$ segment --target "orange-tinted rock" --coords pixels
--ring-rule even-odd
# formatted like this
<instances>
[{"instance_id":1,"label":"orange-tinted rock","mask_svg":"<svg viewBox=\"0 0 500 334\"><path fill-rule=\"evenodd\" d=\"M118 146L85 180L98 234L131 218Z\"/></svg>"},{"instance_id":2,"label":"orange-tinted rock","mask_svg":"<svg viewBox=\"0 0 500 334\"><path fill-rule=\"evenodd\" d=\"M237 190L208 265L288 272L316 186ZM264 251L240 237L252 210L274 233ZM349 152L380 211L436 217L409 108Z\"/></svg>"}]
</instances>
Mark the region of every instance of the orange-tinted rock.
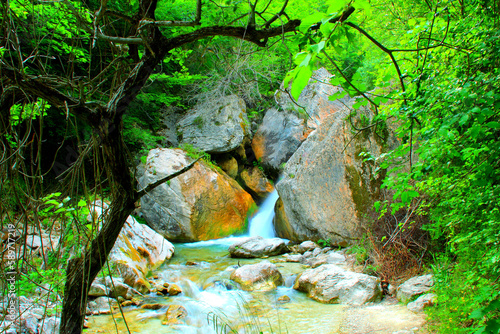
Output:
<instances>
[{"instance_id":1,"label":"orange-tinted rock","mask_svg":"<svg viewBox=\"0 0 500 334\"><path fill-rule=\"evenodd\" d=\"M254 208L255 204L250 194L243 190L235 180L220 172L215 168L200 160L188 171L166 183L159 186L141 199L142 211L149 225L158 232L170 240L184 242L215 239L243 232L246 230L248 212ZM192 162L185 152L179 149L155 149L150 151L144 175L140 180L140 184L144 186L173 173Z\"/></svg>"},{"instance_id":2,"label":"orange-tinted rock","mask_svg":"<svg viewBox=\"0 0 500 334\"><path fill-rule=\"evenodd\" d=\"M263 172L257 167L252 168L243 170L240 175L240 176L244 183L246 187L249 191L253 193L260 198L266 198L274 189L273 185L270 182L265 176Z\"/></svg>"},{"instance_id":3,"label":"orange-tinted rock","mask_svg":"<svg viewBox=\"0 0 500 334\"><path fill-rule=\"evenodd\" d=\"M237 177L238 173L238 163L236 159L230 155L226 154L217 160L217 165L233 179Z\"/></svg>"},{"instance_id":4,"label":"orange-tinted rock","mask_svg":"<svg viewBox=\"0 0 500 334\"><path fill-rule=\"evenodd\" d=\"M170 284L168 287L168 294L172 296L177 295L181 293L182 293L182 289L178 286L175 284Z\"/></svg>"}]
</instances>

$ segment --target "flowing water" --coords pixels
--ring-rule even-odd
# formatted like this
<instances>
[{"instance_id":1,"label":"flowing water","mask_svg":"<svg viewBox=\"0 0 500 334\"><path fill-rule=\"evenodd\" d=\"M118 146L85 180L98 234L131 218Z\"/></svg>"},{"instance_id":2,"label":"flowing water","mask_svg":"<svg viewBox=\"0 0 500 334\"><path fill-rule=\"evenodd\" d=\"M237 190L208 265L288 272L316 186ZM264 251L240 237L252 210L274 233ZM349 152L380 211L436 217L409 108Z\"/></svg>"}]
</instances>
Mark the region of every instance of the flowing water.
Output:
<instances>
[{"instance_id":1,"label":"flowing water","mask_svg":"<svg viewBox=\"0 0 500 334\"><path fill-rule=\"evenodd\" d=\"M258 263L263 259L233 259L228 256L228 247L242 237L231 237L225 239L183 244L175 244L175 256L167 263L154 272L152 276L158 276L157 283L174 283L181 287L183 293L177 296L157 296L153 294L148 295L144 302L183 306L187 312L187 316L176 323L162 324L167 308L156 310L147 310L132 306L123 308L127 325L131 333L195 333L199 334L222 333L288 333L292 334L309 333L337 333L342 316L342 306L320 304L310 299L302 293L295 291L292 287L297 275L306 269L299 263L276 263L285 281L285 285L273 291L263 292L246 292L238 289L229 278L233 269L240 265ZM274 205L279 195L273 193L263 204L259 211L251 221L249 231L249 236L260 235L268 238L274 236L272 221L274 214ZM124 320L119 312L112 315L104 315L94 316L89 319L89 328L84 333L127 333ZM286 294L291 300L287 303L280 303L278 299Z\"/></svg>"}]
</instances>

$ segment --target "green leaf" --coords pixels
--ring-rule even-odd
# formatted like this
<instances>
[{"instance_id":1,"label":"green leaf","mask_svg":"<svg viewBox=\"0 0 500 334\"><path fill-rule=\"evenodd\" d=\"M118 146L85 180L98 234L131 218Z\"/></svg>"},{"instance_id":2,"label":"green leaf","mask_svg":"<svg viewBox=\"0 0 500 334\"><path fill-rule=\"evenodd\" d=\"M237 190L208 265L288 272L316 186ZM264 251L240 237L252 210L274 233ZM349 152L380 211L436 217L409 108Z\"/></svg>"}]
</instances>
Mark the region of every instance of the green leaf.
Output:
<instances>
[{"instance_id":1,"label":"green leaf","mask_svg":"<svg viewBox=\"0 0 500 334\"><path fill-rule=\"evenodd\" d=\"M490 127L488 128L496 129L500 129L500 123L495 121L490 122L486 123L486 126Z\"/></svg>"},{"instance_id":2,"label":"green leaf","mask_svg":"<svg viewBox=\"0 0 500 334\"><path fill-rule=\"evenodd\" d=\"M303 33L307 32L311 26L321 21L322 17L323 19L325 15L324 13L317 12L315 13L310 15L301 20L301 23L299 27L299 31Z\"/></svg>"},{"instance_id":3,"label":"green leaf","mask_svg":"<svg viewBox=\"0 0 500 334\"><path fill-rule=\"evenodd\" d=\"M308 83L309 80L312 75L312 70L311 66L307 66L303 67L300 67L299 71L294 79L292 83L291 94L294 99L298 100L299 97L301 93L305 87Z\"/></svg>"},{"instance_id":4,"label":"green leaf","mask_svg":"<svg viewBox=\"0 0 500 334\"><path fill-rule=\"evenodd\" d=\"M469 119L469 115L468 114L464 114L460 119L459 121L459 125L461 126L465 124L468 120Z\"/></svg>"},{"instance_id":5,"label":"green leaf","mask_svg":"<svg viewBox=\"0 0 500 334\"><path fill-rule=\"evenodd\" d=\"M85 200L81 199L78 203L77 205L80 207L86 206L87 204Z\"/></svg>"},{"instance_id":6,"label":"green leaf","mask_svg":"<svg viewBox=\"0 0 500 334\"><path fill-rule=\"evenodd\" d=\"M316 44L310 46L310 49L314 52L318 54L324 49L325 45L325 41L321 41L320 43Z\"/></svg>"}]
</instances>

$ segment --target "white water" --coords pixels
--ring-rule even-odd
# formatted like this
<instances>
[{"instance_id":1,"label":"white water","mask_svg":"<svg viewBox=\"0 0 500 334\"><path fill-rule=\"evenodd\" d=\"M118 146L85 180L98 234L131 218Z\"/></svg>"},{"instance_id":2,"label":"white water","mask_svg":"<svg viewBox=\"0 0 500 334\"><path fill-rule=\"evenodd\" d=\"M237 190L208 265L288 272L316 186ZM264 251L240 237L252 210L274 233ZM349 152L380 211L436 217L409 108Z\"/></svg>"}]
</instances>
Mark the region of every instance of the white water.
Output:
<instances>
[{"instance_id":1,"label":"white water","mask_svg":"<svg viewBox=\"0 0 500 334\"><path fill-rule=\"evenodd\" d=\"M258 236L265 238L274 238L276 235L272 221L275 215L274 208L275 204L279 197L276 188L265 200L254 217L249 221L249 231L247 235L243 236L230 236L225 238L189 243L185 243L184 246L189 247L202 247L218 245L230 247L229 246L239 241L243 238Z\"/></svg>"},{"instance_id":2,"label":"white water","mask_svg":"<svg viewBox=\"0 0 500 334\"><path fill-rule=\"evenodd\" d=\"M276 234L273 225L272 221L275 214L274 210L275 204L279 197L276 188L266 199L261 206L259 210L255 216L250 220L249 225L249 236L252 237L256 236L260 236L264 238L272 238L276 237Z\"/></svg>"}]
</instances>

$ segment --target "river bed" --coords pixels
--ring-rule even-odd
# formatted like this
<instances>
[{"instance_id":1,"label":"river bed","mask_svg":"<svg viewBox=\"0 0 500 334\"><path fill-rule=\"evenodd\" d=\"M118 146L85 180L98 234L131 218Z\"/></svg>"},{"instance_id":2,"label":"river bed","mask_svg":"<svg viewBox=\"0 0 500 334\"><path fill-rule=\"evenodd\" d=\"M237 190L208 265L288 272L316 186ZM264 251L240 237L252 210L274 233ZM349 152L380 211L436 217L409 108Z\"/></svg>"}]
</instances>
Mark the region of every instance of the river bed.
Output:
<instances>
[{"instance_id":1,"label":"river bed","mask_svg":"<svg viewBox=\"0 0 500 334\"><path fill-rule=\"evenodd\" d=\"M184 244L175 244L175 256L167 263L152 273L152 277L158 276L157 282L175 283L183 290L182 294L175 296L158 296L151 294L145 298L144 303L157 303L169 305L182 305L187 311L187 316L176 323L163 325L162 320L167 308L154 311L142 309L136 306L123 307L124 314L130 333L292 333L337 333L341 322L344 307L340 305L326 305L313 301L304 294L294 290L292 286L297 274L305 270L301 263L276 263L285 281L285 285L273 291L263 292L246 292L239 289L228 278L236 266L260 262L264 259L235 259L229 257L228 248L230 244L236 242L238 238L228 238L223 240ZM128 333L123 318L118 312L113 315L90 316L86 333ZM285 295L291 298L289 302L281 303L278 299ZM274 262L273 258L265 259Z\"/></svg>"}]
</instances>

